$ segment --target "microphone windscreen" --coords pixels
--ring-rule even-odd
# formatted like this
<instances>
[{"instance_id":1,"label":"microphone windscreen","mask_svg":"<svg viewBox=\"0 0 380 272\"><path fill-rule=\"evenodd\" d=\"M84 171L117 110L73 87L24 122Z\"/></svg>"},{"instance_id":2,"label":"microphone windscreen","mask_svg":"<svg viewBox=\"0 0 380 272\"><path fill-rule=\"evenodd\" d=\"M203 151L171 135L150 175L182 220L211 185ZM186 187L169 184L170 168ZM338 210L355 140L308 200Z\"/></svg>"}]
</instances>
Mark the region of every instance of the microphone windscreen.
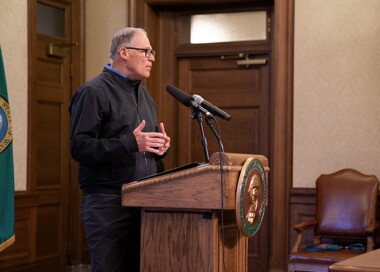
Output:
<instances>
[{"instance_id":1,"label":"microphone windscreen","mask_svg":"<svg viewBox=\"0 0 380 272\"><path fill-rule=\"evenodd\" d=\"M192 96L195 102L199 105L201 105L201 104L204 100L202 97L196 94L195 94Z\"/></svg>"},{"instance_id":2,"label":"microphone windscreen","mask_svg":"<svg viewBox=\"0 0 380 272\"><path fill-rule=\"evenodd\" d=\"M193 100L193 97L174 86L170 85L169 84L166 88L167 91L176 99L181 103L186 106L189 107L191 106L190 101Z\"/></svg>"}]
</instances>

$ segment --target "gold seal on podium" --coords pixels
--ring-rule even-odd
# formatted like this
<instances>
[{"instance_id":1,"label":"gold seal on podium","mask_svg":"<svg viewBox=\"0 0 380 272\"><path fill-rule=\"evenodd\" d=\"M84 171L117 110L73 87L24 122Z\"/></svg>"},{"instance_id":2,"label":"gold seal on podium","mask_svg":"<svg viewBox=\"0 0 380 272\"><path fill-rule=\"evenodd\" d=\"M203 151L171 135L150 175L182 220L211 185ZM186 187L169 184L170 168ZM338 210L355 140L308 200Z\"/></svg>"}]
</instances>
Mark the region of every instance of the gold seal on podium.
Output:
<instances>
[{"instance_id":1,"label":"gold seal on podium","mask_svg":"<svg viewBox=\"0 0 380 272\"><path fill-rule=\"evenodd\" d=\"M251 157L246 160L240 173L237 186L236 199L236 218L239 229L245 236L251 237L255 235L260 228L265 212L267 191L265 171L260 161Z\"/></svg>"}]
</instances>

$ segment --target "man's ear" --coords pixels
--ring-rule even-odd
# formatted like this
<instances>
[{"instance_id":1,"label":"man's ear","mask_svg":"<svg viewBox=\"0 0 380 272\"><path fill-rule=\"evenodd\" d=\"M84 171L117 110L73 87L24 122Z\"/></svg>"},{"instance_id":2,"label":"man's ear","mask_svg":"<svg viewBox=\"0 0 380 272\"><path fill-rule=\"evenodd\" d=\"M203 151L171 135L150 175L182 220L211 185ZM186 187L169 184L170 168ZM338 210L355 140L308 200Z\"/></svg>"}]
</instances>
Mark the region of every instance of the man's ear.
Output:
<instances>
[{"instance_id":1,"label":"man's ear","mask_svg":"<svg viewBox=\"0 0 380 272\"><path fill-rule=\"evenodd\" d=\"M121 59L123 59L128 60L129 56L128 51L126 48L122 47L119 49L119 55Z\"/></svg>"}]
</instances>

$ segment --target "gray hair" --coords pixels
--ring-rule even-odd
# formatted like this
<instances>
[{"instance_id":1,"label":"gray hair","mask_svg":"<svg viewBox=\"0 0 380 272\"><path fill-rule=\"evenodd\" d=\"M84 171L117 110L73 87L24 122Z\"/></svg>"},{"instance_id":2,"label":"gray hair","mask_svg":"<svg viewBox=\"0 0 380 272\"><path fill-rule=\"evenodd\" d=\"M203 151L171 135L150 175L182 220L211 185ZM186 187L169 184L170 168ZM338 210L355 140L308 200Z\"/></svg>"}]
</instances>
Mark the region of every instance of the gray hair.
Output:
<instances>
[{"instance_id":1,"label":"gray hair","mask_svg":"<svg viewBox=\"0 0 380 272\"><path fill-rule=\"evenodd\" d=\"M141 28L139 28L128 27L120 30L115 34L112 40L110 49L109 54L110 58L113 60L116 58L119 50L122 46L128 45L132 42L134 37L137 32L140 32L147 36L147 34L145 30Z\"/></svg>"}]
</instances>

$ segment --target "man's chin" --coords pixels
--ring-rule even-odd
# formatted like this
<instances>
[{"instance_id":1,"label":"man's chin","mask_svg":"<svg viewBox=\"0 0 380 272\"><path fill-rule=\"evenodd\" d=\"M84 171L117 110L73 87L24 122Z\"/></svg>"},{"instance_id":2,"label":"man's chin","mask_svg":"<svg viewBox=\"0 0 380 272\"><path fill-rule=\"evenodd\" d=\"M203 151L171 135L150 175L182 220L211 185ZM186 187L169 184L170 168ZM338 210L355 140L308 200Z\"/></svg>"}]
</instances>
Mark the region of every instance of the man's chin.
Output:
<instances>
[{"instance_id":1,"label":"man's chin","mask_svg":"<svg viewBox=\"0 0 380 272\"><path fill-rule=\"evenodd\" d=\"M144 74L144 78L149 78L150 76L150 72L148 72Z\"/></svg>"}]
</instances>

